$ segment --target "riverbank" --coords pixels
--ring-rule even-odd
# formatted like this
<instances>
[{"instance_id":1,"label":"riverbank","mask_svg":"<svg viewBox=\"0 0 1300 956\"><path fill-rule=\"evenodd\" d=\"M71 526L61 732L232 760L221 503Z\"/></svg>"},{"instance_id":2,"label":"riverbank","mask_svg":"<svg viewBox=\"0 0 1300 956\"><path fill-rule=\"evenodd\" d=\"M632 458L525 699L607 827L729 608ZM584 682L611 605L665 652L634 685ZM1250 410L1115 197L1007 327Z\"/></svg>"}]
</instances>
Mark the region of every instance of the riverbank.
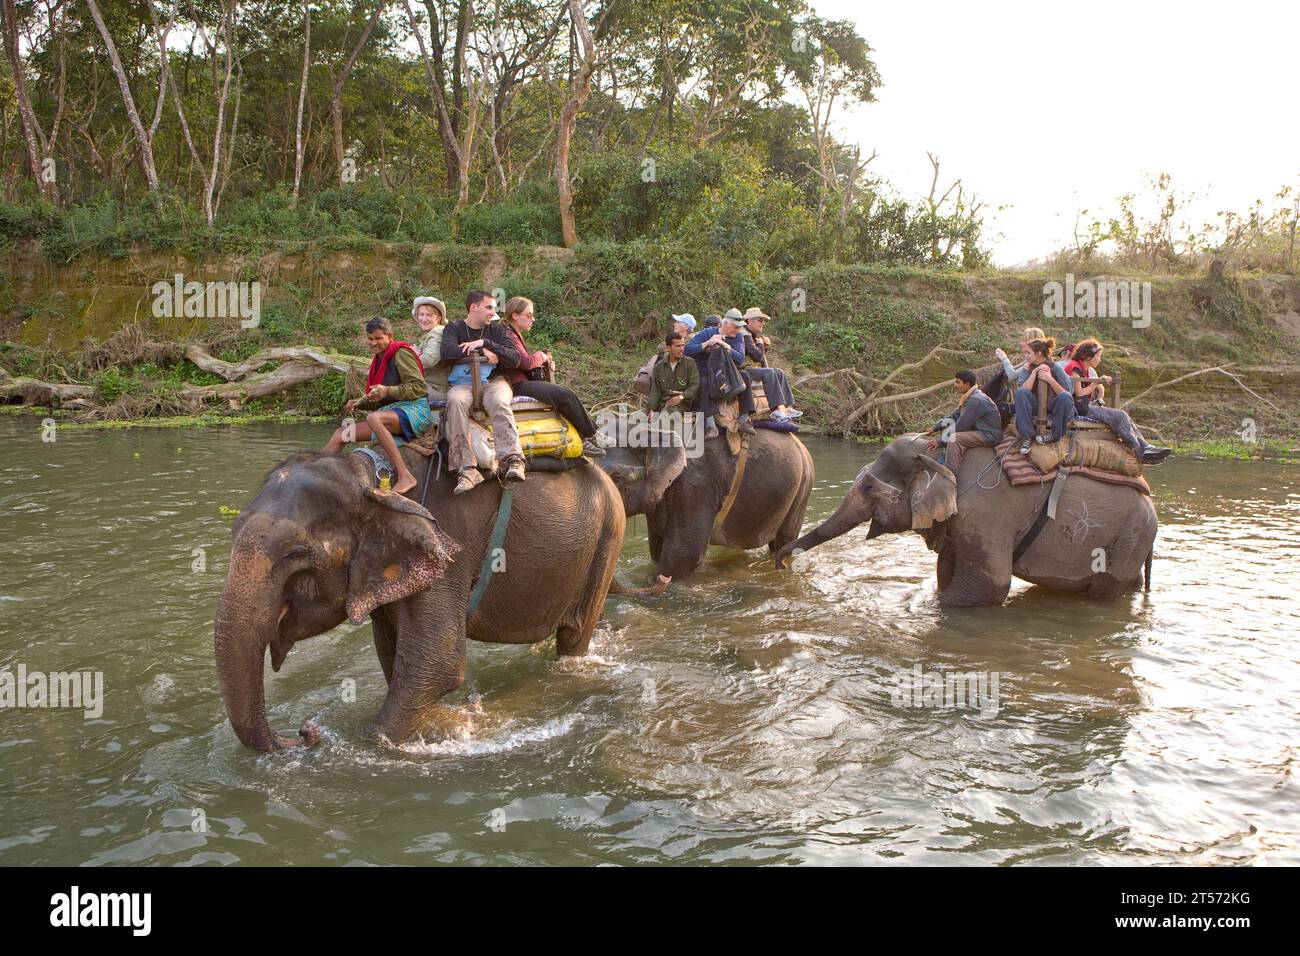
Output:
<instances>
[{"instance_id":1,"label":"riverbank","mask_svg":"<svg viewBox=\"0 0 1300 956\"><path fill-rule=\"evenodd\" d=\"M119 257L85 254L55 262L37 240L11 243L0 294L0 367L13 376L84 386L71 406L82 419L233 415L337 417L347 393L344 375L326 370L284 391L242 399L237 384L184 358L185 347L197 342L219 362L240 364L264 349L309 346L339 361L365 361L359 321L376 313L391 318L404 338L416 337L408 303L417 294L433 292L448 300L452 319L464 311L457 303L464 290L477 286L533 298L538 317L530 338L556 356L560 377L593 405L635 400L630 381L665 329L669 312L720 312L730 305L758 305L770 314L775 363L789 370L808 423L828 433L886 434L921 426L951 398L942 385L959 366L989 364L995 346L1013 347L1026 325L1044 325L1063 342L1094 334L1108 344L1103 371L1122 373L1122 399L1141 424L1166 443L1218 443L1239 435L1284 443L1300 433L1300 361L1300 280L1289 276L1110 276L1149 285L1150 320L1043 317L1044 283L1064 278L1035 274L820 264L798 273L758 269L720 274L716 264L674 254L669 246L642 243L585 245L574 250L542 246L481 247L332 239L316 243L267 241L254 250L203 254L132 247ZM177 274L187 283L256 283L259 309L255 324L234 315L157 314L158 283L173 289ZM869 416L853 415L872 396L889 400ZM126 328L135 330L127 348L110 347Z\"/></svg>"}]
</instances>

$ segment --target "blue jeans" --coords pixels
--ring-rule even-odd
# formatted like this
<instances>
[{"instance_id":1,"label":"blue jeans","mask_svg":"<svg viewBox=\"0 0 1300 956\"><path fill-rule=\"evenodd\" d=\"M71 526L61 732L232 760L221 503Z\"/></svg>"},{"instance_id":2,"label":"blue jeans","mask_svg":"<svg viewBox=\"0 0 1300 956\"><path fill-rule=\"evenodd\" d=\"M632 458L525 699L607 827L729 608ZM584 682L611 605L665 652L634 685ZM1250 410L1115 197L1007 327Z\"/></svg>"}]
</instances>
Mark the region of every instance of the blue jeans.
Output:
<instances>
[{"instance_id":1,"label":"blue jeans","mask_svg":"<svg viewBox=\"0 0 1300 956\"><path fill-rule=\"evenodd\" d=\"M1051 423L1050 441L1057 441L1063 437L1070 421L1075 417L1076 412L1072 395L1066 392L1061 392L1054 395L1049 402L1048 410ZM1018 435L1022 440L1034 437L1035 433L1033 421L1037 408L1037 397L1032 391L1018 387L1014 393L1015 419Z\"/></svg>"},{"instance_id":2,"label":"blue jeans","mask_svg":"<svg viewBox=\"0 0 1300 956\"><path fill-rule=\"evenodd\" d=\"M1111 428L1121 440L1131 448L1140 456L1143 452L1147 444L1136 428L1130 416L1123 410L1090 404L1087 416L1092 419L1102 422Z\"/></svg>"}]
</instances>

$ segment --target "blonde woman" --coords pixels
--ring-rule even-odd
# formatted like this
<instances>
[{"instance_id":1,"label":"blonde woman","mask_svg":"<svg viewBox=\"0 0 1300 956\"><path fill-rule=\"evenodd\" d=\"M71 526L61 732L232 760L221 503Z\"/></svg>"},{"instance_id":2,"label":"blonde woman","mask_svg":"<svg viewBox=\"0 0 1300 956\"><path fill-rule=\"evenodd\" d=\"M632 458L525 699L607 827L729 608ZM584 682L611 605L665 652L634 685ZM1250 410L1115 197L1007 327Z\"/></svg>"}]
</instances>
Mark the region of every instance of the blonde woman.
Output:
<instances>
[{"instance_id":1,"label":"blonde woman","mask_svg":"<svg viewBox=\"0 0 1300 956\"><path fill-rule=\"evenodd\" d=\"M446 321L446 307L442 300L429 296L421 296L414 299L412 306L412 316L422 333L415 347L424 367L430 402L445 402L449 388L448 378L449 366L441 360L441 343Z\"/></svg>"}]
</instances>

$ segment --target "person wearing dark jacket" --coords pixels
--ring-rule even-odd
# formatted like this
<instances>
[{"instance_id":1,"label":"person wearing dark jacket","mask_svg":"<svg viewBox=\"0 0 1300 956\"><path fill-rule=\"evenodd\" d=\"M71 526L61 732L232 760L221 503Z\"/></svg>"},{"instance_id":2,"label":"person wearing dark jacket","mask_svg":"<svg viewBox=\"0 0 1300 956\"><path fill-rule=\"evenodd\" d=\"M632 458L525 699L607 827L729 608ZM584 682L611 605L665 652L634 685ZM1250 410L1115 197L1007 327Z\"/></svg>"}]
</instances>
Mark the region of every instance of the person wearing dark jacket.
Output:
<instances>
[{"instance_id":1,"label":"person wearing dark jacket","mask_svg":"<svg viewBox=\"0 0 1300 956\"><path fill-rule=\"evenodd\" d=\"M1002 439L1002 420L996 404L978 387L975 372L964 368L955 373L953 385L960 397L957 409L947 418L936 423L927 434L940 434L942 441L946 442L945 465L957 476L964 451L972 447L995 447ZM926 442L931 450L937 449L941 442L933 439Z\"/></svg>"},{"instance_id":2,"label":"person wearing dark jacket","mask_svg":"<svg viewBox=\"0 0 1300 956\"><path fill-rule=\"evenodd\" d=\"M682 335L675 331L666 336L664 353L654 367L647 407L652 414L673 407L679 412L696 412L700 388L699 370L695 362L684 356L685 341Z\"/></svg>"},{"instance_id":3,"label":"person wearing dark jacket","mask_svg":"<svg viewBox=\"0 0 1300 956\"><path fill-rule=\"evenodd\" d=\"M583 453L596 458L605 454L604 439L579 398L572 390L556 383L529 379L529 373L548 364L555 365L549 353L541 350L533 352L527 348L523 338L534 323L534 303L525 297L517 296L507 300L502 316L502 327L519 357L519 362L515 369L507 373L514 394L529 397L551 405L557 413L572 423L583 441Z\"/></svg>"},{"instance_id":4,"label":"person wearing dark jacket","mask_svg":"<svg viewBox=\"0 0 1300 956\"><path fill-rule=\"evenodd\" d=\"M467 318L446 325L440 348L442 360L453 364L448 375L449 386L446 414L449 468L459 474L454 494L463 494L483 481L479 467L489 467L491 462L478 462L470 438L470 414L473 398L471 353L481 352L483 357L480 367L482 406L491 419L495 456L503 467L505 480L524 481L524 462L510 404L513 394L507 375L518 367L520 359L505 330L490 323L495 313L495 298L485 290L473 290L466 296Z\"/></svg>"},{"instance_id":5,"label":"person wearing dark jacket","mask_svg":"<svg viewBox=\"0 0 1300 956\"><path fill-rule=\"evenodd\" d=\"M700 374L701 386L699 394L700 411L705 415L706 438L717 437L719 433L714 417L715 405L709 377L709 352L713 349L727 349L739 371L744 362L745 356L740 330L743 324L736 309L736 318L729 315L723 317L717 329L707 326L691 338L685 347L684 354L695 360ZM754 433L750 417L756 409L748 377L744 371L738 372L746 387L739 395L739 410L738 429L749 434Z\"/></svg>"},{"instance_id":6,"label":"person wearing dark jacket","mask_svg":"<svg viewBox=\"0 0 1300 956\"><path fill-rule=\"evenodd\" d=\"M763 383L764 391L773 420L783 423L802 416L802 411L793 408L793 397L786 373L782 369L769 367L767 359L767 350L770 345L770 339L764 335L765 322L770 318L756 307L750 307L743 316L748 334L743 337L746 356L753 364L745 367L746 375Z\"/></svg>"}]
</instances>

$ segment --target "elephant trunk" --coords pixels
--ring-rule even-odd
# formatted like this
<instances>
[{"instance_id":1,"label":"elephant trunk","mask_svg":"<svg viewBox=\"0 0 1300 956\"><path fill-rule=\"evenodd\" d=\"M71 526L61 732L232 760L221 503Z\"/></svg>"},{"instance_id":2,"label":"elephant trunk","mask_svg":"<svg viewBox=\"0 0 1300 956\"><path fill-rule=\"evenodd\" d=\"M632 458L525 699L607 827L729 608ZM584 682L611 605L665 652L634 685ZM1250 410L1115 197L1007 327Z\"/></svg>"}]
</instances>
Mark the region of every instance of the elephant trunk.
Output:
<instances>
[{"instance_id":1,"label":"elephant trunk","mask_svg":"<svg viewBox=\"0 0 1300 956\"><path fill-rule=\"evenodd\" d=\"M215 654L222 696L227 715L240 741L254 750L273 751L299 744L297 739L280 735L271 729L267 716L263 679L265 652L276 632L284 611L279 583L267 570L257 570L258 560L236 552L232 556L230 574L220 600L214 631ZM304 743L311 747L319 741L319 729L307 721L299 731Z\"/></svg>"},{"instance_id":2,"label":"elephant trunk","mask_svg":"<svg viewBox=\"0 0 1300 956\"><path fill-rule=\"evenodd\" d=\"M784 570L786 560L793 554L809 550L854 528L872 517L873 509L872 501L859 485L855 485L832 515L817 527L781 548L774 557L777 570Z\"/></svg>"}]
</instances>

